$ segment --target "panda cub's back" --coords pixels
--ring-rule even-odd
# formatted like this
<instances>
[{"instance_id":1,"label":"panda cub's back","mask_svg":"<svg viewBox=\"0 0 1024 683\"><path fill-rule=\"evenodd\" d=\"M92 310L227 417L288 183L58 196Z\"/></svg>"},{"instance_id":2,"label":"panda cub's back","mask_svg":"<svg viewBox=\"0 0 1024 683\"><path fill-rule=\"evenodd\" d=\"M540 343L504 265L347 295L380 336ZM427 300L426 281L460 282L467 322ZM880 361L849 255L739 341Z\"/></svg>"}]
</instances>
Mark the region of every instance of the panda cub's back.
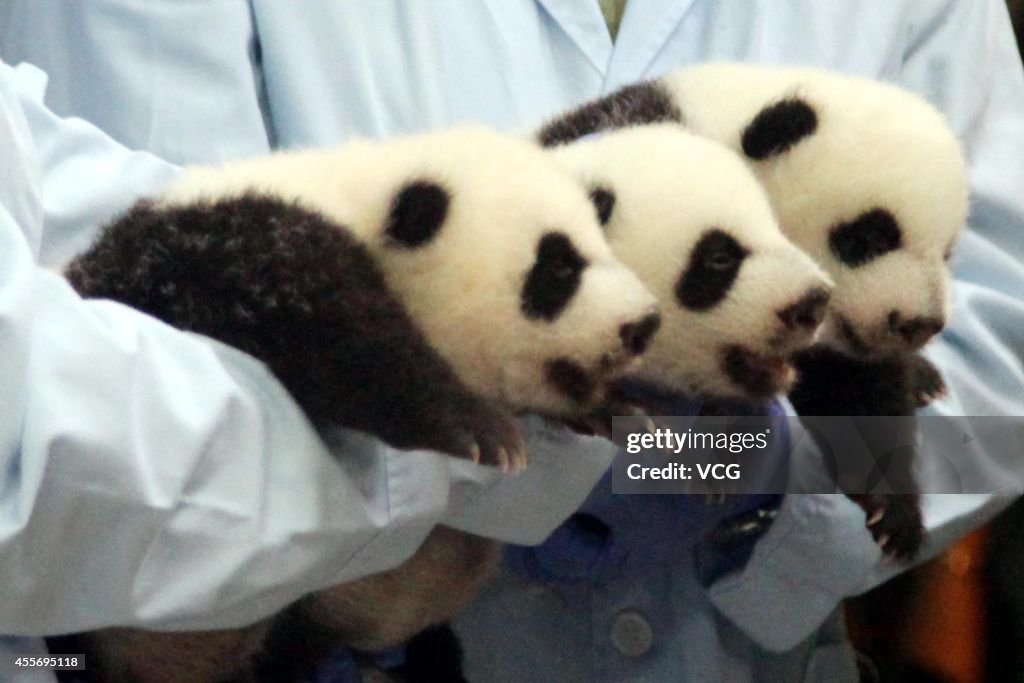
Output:
<instances>
[{"instance_id":1,"label":"panda cub's back","mask_svg":"<svg viewBox=\"0 0 1024 683\"><path fill-rule=\"evenodd\" d=\"M515 227L537 233L542 227L531 227L541 215L549 225L573 224L589 218L592 209L570 177L556 171L544 159L542 151L531 145L482 127L468 126L455 129L386 140L356 139L332 148L286 151L217 166L188 168L182 180L161 197L165 204L180 204L211 197L224 198L254 191L295 200L328 215L366 241L378 235L386 219L394 189L418 179L428 179L445 187L451 194L452 204L474 219L489 218L489 230L460 230L468 238L471 233L493 238L497 232ZM593 247L600 247L600 233L588 234L573 235ZM445 228L450 231L458 222L449 217Z\"/></svg>"}]
</instances>

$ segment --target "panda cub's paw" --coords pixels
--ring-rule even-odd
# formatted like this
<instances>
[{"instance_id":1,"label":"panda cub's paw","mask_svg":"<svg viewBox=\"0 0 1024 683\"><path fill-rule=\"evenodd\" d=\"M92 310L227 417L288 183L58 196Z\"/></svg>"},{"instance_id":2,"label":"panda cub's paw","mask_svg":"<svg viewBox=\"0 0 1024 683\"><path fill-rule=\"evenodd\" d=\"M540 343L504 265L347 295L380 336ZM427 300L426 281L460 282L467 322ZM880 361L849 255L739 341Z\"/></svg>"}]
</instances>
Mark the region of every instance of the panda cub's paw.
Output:
<instances>
[{"instance_id":1,"label":"panda cub's paw","mask_svg":"<svg viewBox=\"0 0 1024 683\"><path fill-rule=\"evenodd\" d=\"M448 415L438 415L431 445L432 448L485 465L495 466L505 471L519 472L526 468L527 458L525 443L517 421L512 415L492 402L481 399L461 401L452 406Z\"/></svg>"},{"instance_id":2,"label":"panda cub's paw","mask_svg":"<svg viewBox=\"0 0 1024 683\"><path fill-rule=\"evenodd\" d=\"M920 354L913 354L909 360L909 368L910 382L917 408L926 406L932 402L944 397L947 393L947 387L939 370L926 358Z\"/></svg>"},{"instance_id":3,"label":"panda cub's paw","mask_svg":"<svg viewBox=\"0 0 1024 683\"><path fill-rule=\"evenodd\" d=\"M925 534L918 496L913 494L872 494L853 497L865 511L866 525L876 542L887 557L900 561L912 561L918 553L925 538Z\"/></svg>"}]
</instances>

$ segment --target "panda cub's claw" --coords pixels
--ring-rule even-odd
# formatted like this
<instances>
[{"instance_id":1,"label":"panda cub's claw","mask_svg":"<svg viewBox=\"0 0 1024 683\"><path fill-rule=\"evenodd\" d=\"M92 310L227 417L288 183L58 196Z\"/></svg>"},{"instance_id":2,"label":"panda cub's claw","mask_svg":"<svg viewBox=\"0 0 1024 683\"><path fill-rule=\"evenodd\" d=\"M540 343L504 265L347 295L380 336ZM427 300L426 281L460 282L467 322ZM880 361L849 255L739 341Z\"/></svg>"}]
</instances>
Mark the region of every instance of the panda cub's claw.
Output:
<instances>
[{"instance_id":1,"label":"panda cub's claw","mask_svg":"<svg viewBox=\"0 0 1024 683\"><path fill-rule=\"evenodd\" d=\"M943 391L938 393L932 394L933 393L920 392L915 395L915 403L917 408L922 408L941 398L945 397L946 393L947 392Z\"/></svg>"},{"instance_id":2,"label":"panda cub's claw","mask_svg":"<svg viewBox=\"0 0 1024 683\"><path fill-rule=\"evenodd\" d=\"M527 454L525 448L521 448L509 453L510 472L517 474L525 470L527 463Z\"/></svg>"},{"instance_id":3,"label":"panda cub's claw","mask_svg":"<svg viewBox=\"0 0 1024 683\"><path fill-rule=\"evenodd\" d=\"M500 448L498 455L498 465L503 472L517 474L525 470L527 462L526 451L521 448L509 450L505 448Z\"/></svg>"},{"instance_id":4,"label":"panda cub's claw","mask_svg":"<svg viewBox=\"0 0 1024 683\"><path fill-rule=\"evenodd\" d=\"M939 370L921 354L914 354L910 357L909 364L910 382L914 397L916 407L920 408L928 405L933 401L943 398L947 393L947 387Z\"/></svg>"},{"instance_id":5,"label":"panda cub's claw","mask_svg":"<svg viewBox=\"0 0 1024 683\"><path fill-rule=\"evenodd\" d=\"M525 446L516 417L493 402L474 396L463 394L432 406L429 413L420 413L421 420L402 422L402 428L408 431L411 423L416 423L416 432L402 434L402 448L427 448L482 465L499 467L506 470L525 462Z\"/></svg>"},{"instance_id":6,"label":"panda cub's claw","mask_svg":"<svg viewBox=\"0 0 1024 683\"><path fill-rule=\"evenodd\" d=\"M902 494L869 495L859 498L858 502L865 511L866 517L866 526L871 533L876 543L887 558L902 562L908 562L915 559L924 541L925 534L918 497L914 495Z\"/></svg>"},{"instance_id":7,"label":"panda cub's claw","mask_svg":"<svg viewBox=\"0 0 1024 683\"><path fill-rule=\"evenodd\" d=\"M516 420L512 415L485 401L472 401L462 406L453 421L451 433L440 450L469 459L478 464L498 467L503 471L523 469L526 462L526 448Z\"/></svg>"}]
</instances>

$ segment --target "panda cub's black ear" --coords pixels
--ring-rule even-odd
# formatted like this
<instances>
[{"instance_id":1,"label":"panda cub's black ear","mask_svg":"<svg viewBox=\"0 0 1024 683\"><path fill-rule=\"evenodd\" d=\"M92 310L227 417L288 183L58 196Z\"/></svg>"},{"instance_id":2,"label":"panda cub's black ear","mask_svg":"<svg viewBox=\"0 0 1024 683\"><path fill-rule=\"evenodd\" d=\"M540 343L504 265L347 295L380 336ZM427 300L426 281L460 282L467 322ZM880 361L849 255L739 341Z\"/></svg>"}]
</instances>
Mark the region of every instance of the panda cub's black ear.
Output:
<instances>
[{"instance_id":1,"label":"panda cub's black ear","mask_svg":"<svg viewBox=\"0 0 1024 683\"><path fill-rule=\"evenodd\" d=\"M762 160L786 152L803 139L816 131L818 124L818 117L815 109L803 99L793 96L779 101L762 109L744 131L742 137L742 148L745 155L754 160Z\"/></svg>"},{"instance_id":2,"label":"panda cub's black ear","mask_svg":"<svg viewBox=\"0 0 1024 683\"><path fill-rule=\"evenodd\" d=\"M411 248L422 246L431 241L440 230L446 218L450 201L450 195L446 189L433 181L425 180L417 180L404 185L393 200L387 221L385 232L395 245Z\"/></svg>"},{"instance_id":3,"label":"panda cub's black ear","mask_svg":"<svg viewBox=\"0 0 1024 683\"><path fill-rule=\"evenodd\" d=\"M616 200L615 194L605 186L596 186L590 192L589 196L596 210L598 219L601 225L605 227L610 219L613 212Z\"/></svg>"}]
</instances>

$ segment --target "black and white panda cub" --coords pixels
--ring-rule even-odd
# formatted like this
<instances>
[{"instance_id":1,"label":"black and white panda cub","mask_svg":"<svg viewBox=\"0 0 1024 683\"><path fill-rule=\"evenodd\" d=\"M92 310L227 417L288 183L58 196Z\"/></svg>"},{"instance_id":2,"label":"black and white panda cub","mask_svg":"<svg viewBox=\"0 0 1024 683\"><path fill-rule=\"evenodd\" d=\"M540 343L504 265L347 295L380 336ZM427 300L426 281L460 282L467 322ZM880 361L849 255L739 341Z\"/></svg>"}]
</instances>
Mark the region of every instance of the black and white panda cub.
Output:
<instances>
[{"instance_id":1,"label":"black and white panda cub","mask_svg":"<svg viewBox=\"0 0 1024 683\"><path fill-rule=\"evenodd\" d=\"M670 124L631 127L550 149L553 160L568 169L591 195L614 255L634 271L657 298L663 322L640 366L625 377L629 394L641 391L651 414L671 414L650 400L651 396L670 401L683 396L700 399L705 410L727 411L758 404L790 389L795 376L793 356L813 344L828 303L831 281L815 262L782 234L763 188L741 159L725 146ZM461 658L453 632L445 627L421 635L412 642L402 672L415 681L460 681Z\"/></svg>"},{"instance_id":2,"label":"black and white panda cub","mask_svg":"<svg viewBox=\"0 0 1024 683\"><path fill-rule=\"evenodd\" d=\"M800 379L789 397L802 415L872 415L907 416L945 391L940 374L917 351L944 327L947 314L948 258L968 213L965 163L958 142L939 113L921 98L895 86L810 68L779 68L724 63L682 68L654 81L632 85L553 119L541 128L536 137L546 146L557 146L599 131L646 123L671 122L725 144L743 156L764 186L785 234L828 272L835 282L819 345L798 360ZM872 535L887 554L898 558L914 557L924 537L917 493L881 496L850 496L864 507ZM911 491L916 489L908 460L898 463L905 471L889 473Z\"/></svg>"},{"instance_id":3,"label":"black and white panda cub","mask_svg":"<svg viewBox=\"0 0 1024 683\"><path fill-rule=\"evenodd\" d=\"M513 415L526 410L559 417L584 415L604 400L608 383L633 366L648 346L660 322L654 297L612 254L586 193L536 145L474 127L380 142L355 142L336 150L284 153L216 168L194 168L159 201L141 203L107 228L94 246L71 263L66 276L83 296L119 300L182 328L218 338L263 359L314 421L365 430L401 448L428 448L509 468L522 468L526 453ZM299 640L321 628L335 638L324 645L366 647L398 643L429 624L450 618L471 596L493 563L492 542L438 527L415 556L389 576L371 576L310 597L274 622L296 627ZM259 679L249 660L268 638L289 638L291 631L264 623L236 631L168 634L116 628L83 638L102 681L214 681Z\"/></svg>"},{"instance_id":4,"label":"black and white panda cub","mask_svg":"<svg viewBox=\"0 0 1024 683\"><path fill-rule=\"evenodd\" d=\"M663 323L640 367L629 376L657 389L655 394L681 394L713 402L759 402L790 390L794 379L793 356L813 344L830 298L831 280L812 259L782 234L763 188L741 159L725 146L670 124L631 127L550 150L554 159L568 168L593 195L613 253L635 272L659 300Z\"/></svg>"}]
</instances>

